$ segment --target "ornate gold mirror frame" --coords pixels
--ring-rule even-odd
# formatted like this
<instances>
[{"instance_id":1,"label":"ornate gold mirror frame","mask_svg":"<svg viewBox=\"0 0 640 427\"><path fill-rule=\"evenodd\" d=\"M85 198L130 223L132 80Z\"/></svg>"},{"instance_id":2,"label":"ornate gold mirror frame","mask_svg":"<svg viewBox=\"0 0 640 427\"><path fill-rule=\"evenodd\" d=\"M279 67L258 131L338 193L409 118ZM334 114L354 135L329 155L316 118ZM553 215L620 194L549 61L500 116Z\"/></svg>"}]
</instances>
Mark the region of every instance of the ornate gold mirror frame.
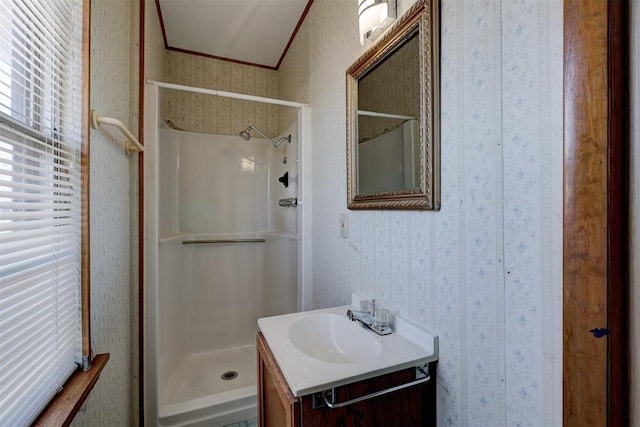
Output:
<instances>
[{"instance_id":1,"label":"ornate gold mirror frame","mask_svg":"<svg viewBox=\"0 0 640 427\"><path fill-rule=\"evenodd\" d=\"M346 73L347 147L347 208L352 209L403 209L440 210L440 185L439 82L439 0L418 0L379 40L349 67ZM415 188L407 188L390 191L376 192L360 194L358 182L359 159L358 152L358 82L380 64L392 56L410 39L415 36L416 30L418 39L419 63L419 115L417 119L419 131L418 159L416 159L417 177Z\"/></svg>"}]
</instances>

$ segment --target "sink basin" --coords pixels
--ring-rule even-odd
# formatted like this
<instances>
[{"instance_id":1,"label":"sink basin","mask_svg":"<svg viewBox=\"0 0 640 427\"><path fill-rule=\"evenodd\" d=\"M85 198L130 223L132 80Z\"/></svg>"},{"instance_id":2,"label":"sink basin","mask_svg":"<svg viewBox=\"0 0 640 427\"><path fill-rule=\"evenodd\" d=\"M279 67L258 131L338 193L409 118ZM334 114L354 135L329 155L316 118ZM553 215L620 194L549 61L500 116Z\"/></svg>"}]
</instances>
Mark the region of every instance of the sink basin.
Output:
<instances>
[{"instance_id":1,"label":"sink basin","mask_svg":"<svg viewBox=\"0 0 640 427\"><path fill-rule=\"evenodd\" d=\"M392 334L380 336L362 327L359 323L348 320L346 316L347 310L357 310L361 298L354 294L351 305L281 315L257 319L259 328L286 380L293 395L298 397L327 390L331 388L421 365L438 360L438 336L427 330L416 326L399 316L394 316L394 329Z\"/></svg>"},{"instance_id":2,"label":"sink basin","mask_svg":"<svg viewBox=\"0 0 640 427\"><path fill-rule=\"evenodd\" d=\"M323 313L300 319L291 324L288 331L289 340L300 351L310 357L325 362L343 364L349 364L372 360L380 356L382 352L382 347L376 336L356 323L349 321L346 317L330 313Z\"/></svg>"}]
</instances>

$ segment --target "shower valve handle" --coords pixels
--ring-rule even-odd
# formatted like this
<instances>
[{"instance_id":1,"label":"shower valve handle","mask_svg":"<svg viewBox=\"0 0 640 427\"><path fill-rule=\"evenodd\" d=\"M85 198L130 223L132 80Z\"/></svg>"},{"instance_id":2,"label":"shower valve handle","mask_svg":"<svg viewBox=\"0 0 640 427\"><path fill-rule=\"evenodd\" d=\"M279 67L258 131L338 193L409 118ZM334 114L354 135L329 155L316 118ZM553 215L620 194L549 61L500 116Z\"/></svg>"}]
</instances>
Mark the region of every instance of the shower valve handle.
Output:
<instances>
[{"instance_id":1,"label":"shower valve handle","mask_svg":"<svg viewBox=\"0 0 640 427\"><path fill-rule=\"evenodd\" d=\"M286 187L284 188L288 188L289 183L289 179L288 172L285 172L285 174L277 180L280 182Z\"/></svg>"}]
</instances>

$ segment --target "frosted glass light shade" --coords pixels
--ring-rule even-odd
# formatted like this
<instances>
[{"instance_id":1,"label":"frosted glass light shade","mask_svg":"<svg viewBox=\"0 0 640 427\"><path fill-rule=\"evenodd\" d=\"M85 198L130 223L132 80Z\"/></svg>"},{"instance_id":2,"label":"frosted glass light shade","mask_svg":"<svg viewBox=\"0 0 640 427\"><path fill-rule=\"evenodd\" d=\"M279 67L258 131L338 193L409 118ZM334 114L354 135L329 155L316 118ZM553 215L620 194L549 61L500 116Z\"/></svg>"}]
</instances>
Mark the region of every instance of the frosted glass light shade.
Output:
<instances>
[{"instance_id":1,"label":"frosted glass light shade","mask_svg":"<svg viewBox=\"0 0 640 427\"><path fill-rule=\"evenodd\" d=\"M391 24L396 18L396 0L358 0L358 9L360 44L364 46L365 40L378 30L382 30Z\"/></svg>"}]
</instances>

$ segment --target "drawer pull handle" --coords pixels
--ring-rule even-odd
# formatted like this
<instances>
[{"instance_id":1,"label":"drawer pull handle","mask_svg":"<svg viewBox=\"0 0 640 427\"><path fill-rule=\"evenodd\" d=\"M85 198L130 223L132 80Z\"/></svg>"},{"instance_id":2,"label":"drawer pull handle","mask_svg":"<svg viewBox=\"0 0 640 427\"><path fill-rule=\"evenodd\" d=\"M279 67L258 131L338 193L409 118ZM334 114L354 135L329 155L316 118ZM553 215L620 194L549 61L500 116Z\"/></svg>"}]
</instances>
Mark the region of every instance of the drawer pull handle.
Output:
<instances>
[{"instance_id":1,"label":"drawer pull handle","mask_svg":"<svg viewBox=\"0 0 640 427\"><path fill-rule=\"evenodd\" d=\"M428 382L431 378L427 373L426 377L421 378L408 383L403 384L366 395L340 403L333 402L334 389L333 389L318 393L322 398L326 406L332 409L336 409L377 397L393 392L401 390L410 387ZM327 394L331 397L331 401L327 398Z\"/></svg>"}]
</instances>

